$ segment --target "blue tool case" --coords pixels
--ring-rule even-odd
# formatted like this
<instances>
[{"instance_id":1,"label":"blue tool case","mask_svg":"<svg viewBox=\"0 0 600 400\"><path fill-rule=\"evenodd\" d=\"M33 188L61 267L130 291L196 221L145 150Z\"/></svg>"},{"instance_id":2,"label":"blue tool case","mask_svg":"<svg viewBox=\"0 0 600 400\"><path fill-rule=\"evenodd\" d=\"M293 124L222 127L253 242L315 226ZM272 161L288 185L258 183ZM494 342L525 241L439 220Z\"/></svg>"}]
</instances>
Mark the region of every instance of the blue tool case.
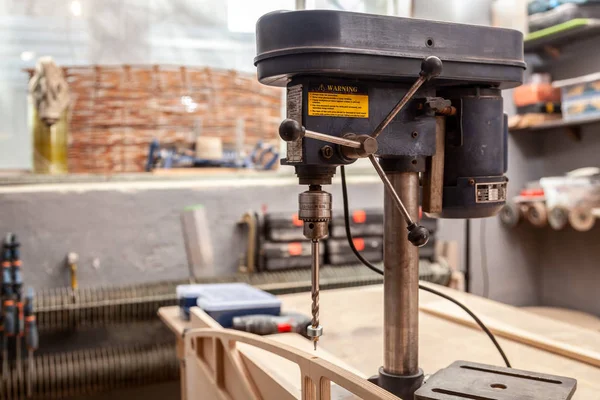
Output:
<instances>
[{"instance_id":1,"label":"blue tool case","mask_svg":"<svg viewBox=\"0 0 600 400\"><path fill-rule=\"evenodd\" d=\"M244 283L226 283L224 284L210 284L182 285L178 286L178 295L182 309L182 315L185 314L189 317L189 307L196 305L203 310L221 325L226 328L232 327L232 321L234 317L254 314L279 315L281 310L281 301L275 296ZM179 289L184 286L186 288ZM195 300L195 304L191 304Z\"/></svg>"}]
</instances>

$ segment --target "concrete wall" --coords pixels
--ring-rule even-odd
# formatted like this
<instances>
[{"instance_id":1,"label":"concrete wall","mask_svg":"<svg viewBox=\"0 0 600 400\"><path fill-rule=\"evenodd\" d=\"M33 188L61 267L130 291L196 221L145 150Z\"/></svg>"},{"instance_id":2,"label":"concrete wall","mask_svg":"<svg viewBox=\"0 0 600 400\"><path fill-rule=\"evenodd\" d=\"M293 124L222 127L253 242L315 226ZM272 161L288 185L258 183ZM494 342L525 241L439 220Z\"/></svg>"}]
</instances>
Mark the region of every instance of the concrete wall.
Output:
<instances>
[{"instance_id":1,"label":"concrete wall","mask_svg":"<svg viewBox=\"0 0 600 400\"><path fill-rule=\"evenodd\" d=\"M600 248L597 244L600 231L598 226L588 232L581 233L568 228L563 231L555 231L550 228L534 229L525 225L506 233L510 235L525 235L526 230L531 231L531 241L527 242L517 241L512 247L506 243L498 242L500 254L510 254L511 259L518 258L520 263L530 260L536 264L534 275L539 305L565 307L600 315L600 301L598 301L597 289L600 285ZM540 178L544 176L560 176L573 169L592 166L599 167L600 141L599 124L582 126L581 132L582 136L581 141L574 141L564 129L516 134L512 134L512 145L509 149L510 165L509 175L513 190L520 186L517 177L527 176L523 181ZM554 80L570 78L597 72L600 59L597 40L589 39L577 41L562 49L560 58L546 62L543 69L551 74ZM529 69L541 65L539 59L532 58L528 60ZM504 287L504 281L495 281L492 277L493 286ZM521 281L515 280L514 285L521 285ZM476 241L473 247L478 248ZM496 237L499 231L494 231Z\"/></svg>"},{"instance_id":2,"label":"concrete wall","mask_svg":"<svg viewBox=\"0 0 600 400\"><path fill-rule=\"evenodd\" d=\"M273 179L137 182L36 185L0 188L0 235L10 231L17 233L22 243L25 284L38 288L68 286L69 275L64 262L66 254L72 251L79 254L79 280L81 286L116 285L188 278L188 271L179 214L188 205L201 204L205 206L212 231L212 241L216 257L215 267L222 274L235 273L243 246L235 224L246 210L260 210L263 203L272 211L293 211L297 209L297 194L306 189L297 184L297 178L283 178ZM349 192L351 207L382 207L383 189L375 176L349 177ZM342 210L340 184L330 187L334 202L334 209Z\"/></svg>"},{"instance_id":3,"label":"concrete wall","mask_svg":"<svg viewBox=\"0 0 600 400\"><path fill-rule=\"evenodd\" d=\"M595 227L587 232L578 232L568 228L563 231L554 231L548 228L540 232L541 240L540 253L540 300L543 305L572 308L600 315L600 302L597 291L600 286L600 247L597 242L600 235L600 224L596 223ZM544 176L560 175L577 168L591 166L599 167L600 139L597 125L591 125L583 128L581 142L574 141L563 131L541 133L538 137L544 151Z\"/></svg>"}]
</instances>

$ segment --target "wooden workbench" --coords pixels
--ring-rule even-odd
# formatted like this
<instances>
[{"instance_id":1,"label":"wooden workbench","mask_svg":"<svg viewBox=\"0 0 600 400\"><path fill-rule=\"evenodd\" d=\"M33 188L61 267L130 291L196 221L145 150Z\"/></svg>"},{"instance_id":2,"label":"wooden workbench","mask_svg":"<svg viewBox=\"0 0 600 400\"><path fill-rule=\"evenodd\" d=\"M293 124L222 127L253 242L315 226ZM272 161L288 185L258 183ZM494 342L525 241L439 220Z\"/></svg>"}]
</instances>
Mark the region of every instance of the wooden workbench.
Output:
<instances>
[{"instance_id":1,"label":"wooden workbench","mask_svg":"<svg viewBox=\"0 0 600 400\"><path fill-rule=\"evenodd\" d=\"M514 368L572 377L578 380L578 388L573 400L600 400L600 368L595 365L595 359L600 353L600 333L580 328L519 309L475 296L437 287L453 295L471 308L492 328L499 328L503 336L513 337L514 340L497 337ZM320 295L320 319L325 331L318 346L365 376L374 375L382 364L383 354L383 289L381 285L323 291ZM462 321L463 311L452 304L429 293L421 292L420 307L419 363L426 373L432 373L451 364L454 360L465 360L503 366L502 360L487 336L477 328L470 327L468 316ZM280 296L283 311L296 311L306 314L310 312L311 297L307 292ZM177 315L175 310L161 309L161 317L169 324L170 315ZM588 362L577 359L581 353Z\"/></svg>"}]
</instances>

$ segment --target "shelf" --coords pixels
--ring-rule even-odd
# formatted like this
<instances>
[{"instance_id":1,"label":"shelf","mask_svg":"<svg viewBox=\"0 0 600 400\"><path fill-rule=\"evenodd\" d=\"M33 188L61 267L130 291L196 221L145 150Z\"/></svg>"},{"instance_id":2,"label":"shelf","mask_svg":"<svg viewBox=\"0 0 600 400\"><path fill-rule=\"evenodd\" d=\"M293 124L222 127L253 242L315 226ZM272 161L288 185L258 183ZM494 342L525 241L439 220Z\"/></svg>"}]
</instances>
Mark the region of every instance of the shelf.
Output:
<instances>
[{"instance_id":1,"label":"shelf","mask_svg":"<svg viewBox=\"0 0 600 400\"><path fill-rule=\"evenodd\" d=\"M600 19L586 19L582 18L575 19L528 34L524 41L524 49L525 53L533 53L543 51L548 47L557 48L570 43L574 40L579 40L595 36L600 36Z\"/></svg>"},{"instance_id":2,"label":"shelf","mask_svg":"<svg viewBox=\"0 0 600 400\"><path fill-rule=\"evenodd\" d=\"M542 123L542 124L527 127L510 129L510 133L533 131L539 131L557 129L568 129L578 131L581 126L586 125L596 124L596 123L600 124L600 116L594 116L594 117L575 119L577 120L564 121L566 120L554 120Z\"/></svg>"}]
</instances>

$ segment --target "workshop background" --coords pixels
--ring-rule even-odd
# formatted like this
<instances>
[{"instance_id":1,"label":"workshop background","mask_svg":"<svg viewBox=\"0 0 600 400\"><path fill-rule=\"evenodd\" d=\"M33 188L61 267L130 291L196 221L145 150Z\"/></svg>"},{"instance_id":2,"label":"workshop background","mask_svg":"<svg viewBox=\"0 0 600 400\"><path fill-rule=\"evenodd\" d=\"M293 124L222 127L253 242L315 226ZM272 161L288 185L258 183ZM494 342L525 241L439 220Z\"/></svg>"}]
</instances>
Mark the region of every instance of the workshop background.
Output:
<instances>
[{"instance_id":1,"label":"workshop background","mask_svg":"<svg viewBox=\"0 0 600 400\"><path fill-rule=\"evenodd\" d=\"M255 266L248 255L251 245L248 219L292 224L300 188L291 168L278 167L285 150L276 131L284 115L284 90L258 84L254 68L256 19L267 12L286 8L334 9L514 28L526 33L527 86L504 92L505 111L510 117L508 187L510 203L500 216L482 220L440 220L435 222L433 247L423 263L422 277L515 306L563 308L584 313L594 321L600 312L597 289L600 284L598 204L600 139L599 72L600 5L591 2L503 0L272 0L256 2L237 0L0 0L0 212L0 238L19 245L24 294L30 286L36 293L32 301L40 332L39 350L19 355L23 365L18 366L16 350L8 349L2 373L12 376L1 383L9 399L25 397L27 381L16 374L28 362L35 363L33 398L60 398L95 395L99 398L178 398L178 368L172 337L155 316L159 306L176 304L175 286L192 280L204 282L241 281L272 288L275 293L306 289L310 280L305 257L296 264L277 263L267 257L265 249L303 257L304 251L262 243ZM347 170L352 209L380 219L384 190L375 173L361 160ZM382 282L380 278L344 259L336 268L324 269L325 288ZM337 176L331 189L334 210L342 210L340 183ZM377 232L371 235L376 261L380 236ZM58 92L48 95L52 82L58 82Z\"/></svg>"}]
</instances>

